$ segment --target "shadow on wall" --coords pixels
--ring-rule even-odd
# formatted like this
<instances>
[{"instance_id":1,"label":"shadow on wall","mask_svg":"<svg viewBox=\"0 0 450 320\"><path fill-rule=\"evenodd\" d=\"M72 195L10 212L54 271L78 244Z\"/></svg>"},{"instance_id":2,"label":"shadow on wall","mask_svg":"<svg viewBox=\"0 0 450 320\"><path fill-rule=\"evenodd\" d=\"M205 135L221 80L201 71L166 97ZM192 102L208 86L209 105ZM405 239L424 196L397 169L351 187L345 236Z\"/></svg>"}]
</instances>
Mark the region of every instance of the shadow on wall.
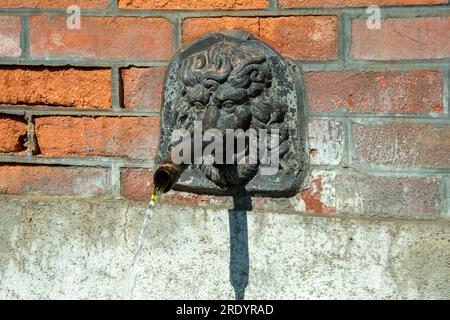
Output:
<instances>
[{"instance_id":1,"label":"shadow on wall","mask_svg":"<svg viewBox=\"0 0 450 320\"><path fill-rule=\"evenodd\" d=\"M230 243L230 282L234 289L236 300L243 300L245 297L245 291L249 281L249 258L248 235L247 211L252 210L252 201L250 196L245 191L240 194L233 197L234 209L230 210L229 211Z\"/></svg>"}]
</instances>

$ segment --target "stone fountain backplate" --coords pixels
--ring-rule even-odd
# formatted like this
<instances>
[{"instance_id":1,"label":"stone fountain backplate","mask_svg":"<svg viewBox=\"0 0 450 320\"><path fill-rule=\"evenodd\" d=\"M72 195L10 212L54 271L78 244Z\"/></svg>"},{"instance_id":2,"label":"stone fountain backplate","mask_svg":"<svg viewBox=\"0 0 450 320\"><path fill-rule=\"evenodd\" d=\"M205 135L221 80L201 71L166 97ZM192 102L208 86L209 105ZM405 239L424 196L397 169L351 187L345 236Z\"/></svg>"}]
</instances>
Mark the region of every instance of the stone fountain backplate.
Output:
<instances>
[{"instance_id":1,"label":"stone fountain backplate","mask_svg":"<svg viewBox=\"0 0 450 320\"><path fill-rule=\"evenodd\" d=\"M262 175L260 170L249 182L245 184L245 189L249 195L275 197L289 197L295 195L301 188L307 174L308 160L305 145L305 139L307 132L305 117L304 98L299 76L300 70L295 64L283 58L269 46L258 40L246 31L238 30L224 31L208 34L176 54L169 66L166 74L163 97L163 108L161 118L161 133L158 157L156 161L158 165L167 158L172 135L172 132L180 126L180 114L186 111L186 99L183 93L184 84L181 80L183 66L185 67L188 60L196 62L191 58L198 55L208 56L208 51L214 46L240 48L228 53L236 57L236 51L254 52L265 57L271 73L271 84L255 99L251 99L248 104L256 103L257 98L275 106L271 110L281 107L285 111L283 119L279 122L287 128L288 138L284 141L289 152L283 156L280 171L275 175L270 176ZM184 191L198 194L221 195L233 195L243 191L242 187L231 186L221 187L206 177L205 173L198 166L190 165L183 173L173 189L177 191ZM191 68L197 67L187 66Z\"/></svg>"}]
</instances>

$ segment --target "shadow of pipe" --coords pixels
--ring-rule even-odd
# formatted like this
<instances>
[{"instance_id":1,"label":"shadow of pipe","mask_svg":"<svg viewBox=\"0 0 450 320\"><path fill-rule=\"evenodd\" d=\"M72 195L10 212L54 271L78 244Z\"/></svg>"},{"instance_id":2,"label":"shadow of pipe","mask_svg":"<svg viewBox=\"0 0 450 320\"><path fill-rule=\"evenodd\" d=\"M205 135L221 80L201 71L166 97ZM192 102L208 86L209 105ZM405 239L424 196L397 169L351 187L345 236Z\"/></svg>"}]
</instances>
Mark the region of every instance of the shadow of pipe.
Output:
<instances>
[{"instance_id":1,"label":"shadow of pipe","mask_svg":"<svg viewBox=\"0 0 450 320\"><path fill-rule=\"evenodd\" d=\"M252 201L250 196L244 191L238 195L233 196L234 208L235 209L229 210L230 243L230 282L234 289L236 300L244 300L245 296L245 291L249 281L249 259L248 236L248 232L247 211L252 210Z\"/></svg>"}]
</instances>

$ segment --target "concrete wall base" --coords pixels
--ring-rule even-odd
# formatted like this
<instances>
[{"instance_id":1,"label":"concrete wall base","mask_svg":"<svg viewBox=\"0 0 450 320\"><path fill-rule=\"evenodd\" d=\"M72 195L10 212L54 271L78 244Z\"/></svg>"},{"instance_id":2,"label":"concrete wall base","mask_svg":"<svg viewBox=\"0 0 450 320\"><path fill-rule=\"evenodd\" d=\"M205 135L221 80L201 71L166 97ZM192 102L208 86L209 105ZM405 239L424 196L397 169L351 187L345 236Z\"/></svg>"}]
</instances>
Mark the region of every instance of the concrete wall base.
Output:
<instances>
[{"instance_id":1,"label":"concrete wall base","mask_svg":"<svg viewBox=\"0 0 450 320\"><path fill-rule=\"evenodd\" d=\"M137 278L133 299L234 299L235 293L230 282L230 239L232 248L231 267L233 283L237 286L246 286L245 299L450 299L450 222L435 222L314 217L296 214L238 212L230 213L226 210L211 210L163 205L159 207L147 231L144 246L137 265ZM127 299L131 280L129 272L143 218L145 204L108 199L20 198L1 196L0 201L0 299Z\"/></svg>"}]
</instances>

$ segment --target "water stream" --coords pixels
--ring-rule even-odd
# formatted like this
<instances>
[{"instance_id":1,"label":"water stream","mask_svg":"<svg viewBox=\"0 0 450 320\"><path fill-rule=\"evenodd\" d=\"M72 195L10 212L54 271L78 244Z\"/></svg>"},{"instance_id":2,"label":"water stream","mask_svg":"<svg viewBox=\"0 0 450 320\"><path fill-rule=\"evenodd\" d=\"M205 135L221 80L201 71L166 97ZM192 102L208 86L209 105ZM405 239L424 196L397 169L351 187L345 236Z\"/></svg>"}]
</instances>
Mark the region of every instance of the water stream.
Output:
<instances>
[{"instance_id":1,"label":"water stream","mask_svg":"<svg viewBox=\"0 0 450 320\"><path fill-rule=\"evenodd\" d=\"M143 222L141 228L136 245L136 250L133 259L132 263L128 271L124 288L123 299L128 300L132 300L138 277L138 265L137 263L144 244L146 231L149 223L152 219L154 215L154 208L156 204L156 200L161 193L157 188L153 193L147 209L146 209Z\"/></svg>"}]
</instances>

